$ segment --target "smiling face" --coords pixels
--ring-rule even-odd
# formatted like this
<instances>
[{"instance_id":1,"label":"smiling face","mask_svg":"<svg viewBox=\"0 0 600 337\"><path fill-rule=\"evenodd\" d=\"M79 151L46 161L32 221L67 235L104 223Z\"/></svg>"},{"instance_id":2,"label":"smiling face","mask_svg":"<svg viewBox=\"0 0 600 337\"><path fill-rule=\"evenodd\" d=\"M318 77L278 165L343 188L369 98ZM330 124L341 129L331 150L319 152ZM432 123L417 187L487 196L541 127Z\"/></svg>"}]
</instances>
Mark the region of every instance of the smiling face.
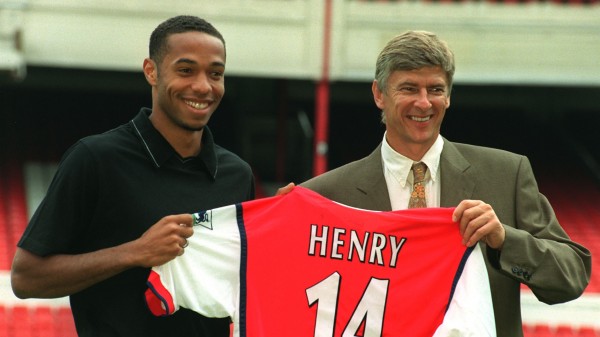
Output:
<instances>
[{"instance_id":1,"label":"smiling face","mask_svg":"<svg viewBox=\"0 0 600 337\"><path fill-rule=\"evenodd\" d=\"M375 80L372 87L376 105L382 110L385 116L387 136L387 141L394 150L416 161L420 160L437 139L446 110L450 104L448 81L442 68L436 66L407 71L395 71L390 74L384 91L379 90Z\"/></svg>"},{"instance_id":2,"label":"smiling face","mask_svg":"<svg viewBox=\"0 0 600 337\"><path fill-rule=\"evenodd\" d=\"M219 104L224 94L225 48L221 40L208 34L195 31L173 34L168 37L167 51L159 65L149 58L144 61L144 72L148 81L152 87L153 110L151 118L157 129L165 131L176 129L190 131L201 131L207 123Z\"/></svg>"}]
</instances>

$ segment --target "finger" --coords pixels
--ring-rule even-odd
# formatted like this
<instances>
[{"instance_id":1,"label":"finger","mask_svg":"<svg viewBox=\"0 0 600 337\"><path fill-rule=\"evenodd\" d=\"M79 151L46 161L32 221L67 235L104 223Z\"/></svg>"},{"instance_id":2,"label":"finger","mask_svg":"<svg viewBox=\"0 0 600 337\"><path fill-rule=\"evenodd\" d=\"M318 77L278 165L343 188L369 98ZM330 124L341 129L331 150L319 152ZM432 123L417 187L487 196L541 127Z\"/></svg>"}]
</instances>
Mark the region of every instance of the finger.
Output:
<instances>
[{"instance_id":1,"label":"finger","mask_svg":"<svg viewBox=\"0 0 600 337\"><path fill-rule=\"evenodd\" d=\"M485 235L485 229L486 223L482 223L481 219L477 219L476 221L472 221L467 228L463 237L463 242L466 246L471 247L482 239Z\"/></svg>"},{"instance_id":2,"label":"finger","mask_svg":"<svg viewBox=\"0 0 600 337\"><path fill-rule=\"evenodd\" d=\"M180 235L184 238L186 239L191 237L193 235L194 231L193 227L182 226L180 229L179 234Z\"/></svg>"},{"instance_id":3,"label":"finger","mask_svg":"<svg viewBox=\"0 0 600 337\"><path fill-rule=\"evenodd\" d=\"M165 220L169 222L173 222L185 227L192 227L193 222L193 218L192 214L189 214L185 213L187 214L182 214L172 215L165 217Z\"/></svg>"},{"instance_id":4,"label":"finger","mask_svg":"<svg viewBox=\"0 0 600 337\"><path fill-rule=\"evenodd\" d=\"M186 238L190 238L193 234L193 214L179 214L177 215L171 215L164 218L167 223L175 224L179 225L175 229L175 233L180 236Z\"/></svg>"},{"instance_id":5,"label":"finger","mask_svg":"<svg viewBox=\"0 0 600 337\"><path fill-rule=\"evenodd\" d=\"M295 185L293 182L291 182L285 186L278 189L275 195L277 196L284 195L289 193L294 189Z\"/></svg>"},{"instance_id":6,"label":"finger","mask_svg":"<svg viewBox=\"0 0 600 337\"><path fill-rule=\"evenodd\" d=\"M499 222L495 216L495 214L491 208L491 206L487 204L482 204L474 210L477 212L473 220L470 221L466 228L465 232L463 236L463 243L470 247L486 237L490 233L491 233Z\"/></svg>"},{"instance_id":7,"label":"finger","mask_svg":"<svg viewBox=\"0 0 600 337\"><path fill-rule=\"evenodd\" d=\"M452 221L455 222L461 221L462 218L465 211L475 206L477 202L473 200L464 200L459 203L459 204L455 209L452 216Z\"/></svg>"},{"instance_id":8,"label":"finger","mask_svg":"<svg viewBox=\"0 0 600 337\"><path fill-rule=\"evenodd\" d=\"M472 220L465 224L464 229L462 233L462 244L467 246L471 239L473 234L479 227L478 223L477 225L477 220Z\"/></svg>"},{"instance_id":9,"label":"finger","mask_svg":"<svg viewBox=\"0 0 600 337\"><path fill-rule=\"evenodd\" d=\"M460 232L462 236L462 243L468 245L468 243L472 241L472 237L481 227L485 225L486 221L484 217L482 217L482 213L479 207L471 207L463 212L460 221Z\"/></svg>"},{"instance_id":10,"label":"finger","mask_svg":"<svg viewBox=\"0 0 600 337\"><path fill-rule=\"evenodd\" d=\"M460 220L461 220L465 207L464 208L462 201L455 209L452 215L452 220L453 222L457 222Z\"/></svg>"}]
</instances>

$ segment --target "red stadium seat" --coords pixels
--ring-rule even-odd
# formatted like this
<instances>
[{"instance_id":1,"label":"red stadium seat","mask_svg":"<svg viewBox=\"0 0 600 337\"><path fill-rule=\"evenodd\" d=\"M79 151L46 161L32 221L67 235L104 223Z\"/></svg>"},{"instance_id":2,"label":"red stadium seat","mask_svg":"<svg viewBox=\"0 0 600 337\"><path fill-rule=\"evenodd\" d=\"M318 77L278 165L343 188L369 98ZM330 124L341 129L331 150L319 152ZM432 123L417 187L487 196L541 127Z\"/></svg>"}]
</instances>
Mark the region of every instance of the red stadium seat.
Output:
<instances>
[{"instance_id":1,"label":"red stadium seat","mask_svg":"<svg viewBox=\"0 0 600 337\"><path fill-rule=\"evenodd\" d=\"M565 325L561 324L556 327L556 330L554 336L557 337L577 337L575 329L571 326L569 325Z\"/></svg>"},{"instance_id":2,"label":"red stadium seat","mask_svg":"<svg viewBox=\"0 0 600 337\"><path fill-rule=\"evenodd\" d=\"M597 331L595 328L591 327L580 327L577 335L579 337L600 337L600 331Z\"/></svg>"},{"instance_id":3,"label":"red stadium seat","mask_svg":"<svg viewBox=\"0 0 600 337\"><path fill-rule=\"evenodd\" d=\"M53 310L49 307L35 307L32 318L32 335L35 337L61 337L55 333L55 326L56 324Z\"/></svg>"},{"instance_id":4,"label":"red stadium seat","mask_svg":"<svg viewBox=\"0 0 600 337\"><path fill-rule=\"evenodd\" d=\"M72 314L71 309L67 307L62 307L58 309L56 316L56 336L61 337L77 337L77 335Z\"/></svg>"},{"instance_id":5,"label":"red stadium seat","mask_svg":"<svg viewBox=\"0 0 600 337\"><path fill-rule=\"evenodd\" d=\"M18 305L12 308L12 316L9 325L12 326L12 337L35 337L32 333L30 312L29 308L25 306Z\"/></svg>"},{"instance_id":6,"label":"red stadium seat","mask_svg":"<svg viewBox=\"0 0 600 337\"><path fill-rule=\"evenodd\" d=\"M0 305L0 337L11 337L9 329L9 320L10 322L9 312L6 307Z\"/></svg>"},{"instance_id":7,"label":"red stadium seat","mask_svg":"<svg viewBox=\"0 0 600 337\"><path fill-rule=\"evenodd\" d=\"M551 329L547 324L535 324L532 330L533 334L531 335L534 337L554 337L553 331Z\"/></svg>"}]
</instances>

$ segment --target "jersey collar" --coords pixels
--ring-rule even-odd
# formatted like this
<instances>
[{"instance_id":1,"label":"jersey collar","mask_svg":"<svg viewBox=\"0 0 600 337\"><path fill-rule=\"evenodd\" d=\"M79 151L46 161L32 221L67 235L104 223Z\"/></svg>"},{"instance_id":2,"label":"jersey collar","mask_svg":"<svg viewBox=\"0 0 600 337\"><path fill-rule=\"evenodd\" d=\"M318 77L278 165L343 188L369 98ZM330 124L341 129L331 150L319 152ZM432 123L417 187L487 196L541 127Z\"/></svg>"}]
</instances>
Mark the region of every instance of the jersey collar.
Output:
<instances>
[{"instance_id":1,"label":"jersey collar","mask_svg":"<svg viewBox=\"0 0 600 337\"><path fill-rule=\"evenodd\" d=\"M139 138L144 148L155 166L159 168L171 159L180 158L176 152L168 142L152 124L149 118L152 109L142 108L136 117L130 121L133 128L134 132ZM215 150L215 145L212 134L208 126L205 125L202 140L202 146L200 154L194 160L199 160L203 162L203 166L214 179L216 176L218 166L218 162Z\"/></svg>"}]
</instances>

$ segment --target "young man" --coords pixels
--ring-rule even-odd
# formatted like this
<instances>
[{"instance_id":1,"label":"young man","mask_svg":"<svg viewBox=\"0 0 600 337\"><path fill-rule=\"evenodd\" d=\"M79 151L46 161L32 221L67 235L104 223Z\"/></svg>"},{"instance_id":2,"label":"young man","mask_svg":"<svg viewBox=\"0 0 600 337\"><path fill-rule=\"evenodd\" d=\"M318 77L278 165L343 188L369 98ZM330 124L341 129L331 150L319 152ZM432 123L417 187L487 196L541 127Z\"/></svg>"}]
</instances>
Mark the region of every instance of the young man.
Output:
<instances>
[{"instance_id":1,"label":"young man","mask_svg":"<svg viewBox=\"0 0 600 337\"><path fill-rule=\"evenodd\" d=\"M372 88L375 103L381 110L386 129L381 145L369 156L316 177L302 184L330 199L355 207L382 211L407 208L412 198L419 194L412 195L414 178L411 168L414 163L425 163L424 180L418 189L427 207L457 207L452 217L459 222L464 244L471 246L480 243L485 256L492 294L498 337L523 337L520 309L520 283L526 284L541 301L550 304L572 300L580 296L589 282L591 271L591 259L589 251L584 247L571 241L558 222L548 201L539 191L529 162L526 157L504 151L450 142L440 135L440 129L446 110L450 104L450 95L455 67L453 54L446 43L430 32L410 31L393 38L384 48L377 59L375 79Z\"/></svg>"},{"instance_id":2,"label":"young man","mask_svg":"<svg viewBox=\"0 0 600 337\"><path fill-rule=\"evenodd\" d=\"M103 134L84 138L70 148L63 158L46 196L34 215L18 245L11 273L13 290L19 298L48 298L70 296L71 306L79 336L229 336L229 318L209 319L187 309L167 318L155 318L147 308L143 297L150 268L164 263L182 254L193 231L189 214L200 209L209 209L254 198L254 179L249 165L232 153L216 145L207 124L223 97L226 55L224 38L211 24L200 18L189 16L178 16L161 23L150 36L149 56L143 63L144 74L152 89L152 109L143 108L131 122Z\"/></svg>"}]
</instances>

